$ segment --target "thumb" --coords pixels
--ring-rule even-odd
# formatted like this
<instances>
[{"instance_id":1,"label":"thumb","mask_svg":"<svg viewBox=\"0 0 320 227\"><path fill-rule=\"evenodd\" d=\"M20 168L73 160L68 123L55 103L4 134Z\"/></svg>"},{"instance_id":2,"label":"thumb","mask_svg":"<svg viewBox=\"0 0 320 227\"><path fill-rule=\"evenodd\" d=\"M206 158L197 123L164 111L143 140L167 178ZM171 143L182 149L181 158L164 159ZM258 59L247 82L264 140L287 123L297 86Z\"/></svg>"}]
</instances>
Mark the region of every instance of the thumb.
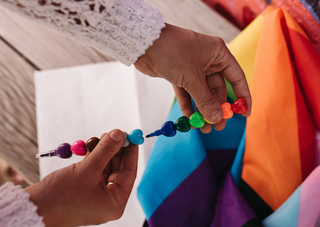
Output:
<instances>
[{"instance_id":1,"label":"thumb","mask_svg":"<svg viewBox=\"0 0 320 227\"><path fill-rule=\"evenodd\" d=\"M115 129L108 133L106 133L97 145L93 151L85 160L86 161L85 168L89 171L91 170L95 172L95 174L101 174L106 166L111 160L118 152L121 149L124 138L123 133L119 129Z\"/></svg>"},{"instance_id":2,"label":"thumb","mask_svg":"<svg viewBox=\"0 0 320 227\"><path fill-rule=\"evenodd\" d=\"M206 120L214 124L219 122L222 120L223 114L222 109L219 102L216 100L209 88L205 80L205 78L203 75L203 80L199 79L199 80L194 82L192 88L193 89L188 90L188 92L194 100L195 104L199 111ZM216 91L215 91L212 93L220 93Z\"/></svg>"}]
</instances>

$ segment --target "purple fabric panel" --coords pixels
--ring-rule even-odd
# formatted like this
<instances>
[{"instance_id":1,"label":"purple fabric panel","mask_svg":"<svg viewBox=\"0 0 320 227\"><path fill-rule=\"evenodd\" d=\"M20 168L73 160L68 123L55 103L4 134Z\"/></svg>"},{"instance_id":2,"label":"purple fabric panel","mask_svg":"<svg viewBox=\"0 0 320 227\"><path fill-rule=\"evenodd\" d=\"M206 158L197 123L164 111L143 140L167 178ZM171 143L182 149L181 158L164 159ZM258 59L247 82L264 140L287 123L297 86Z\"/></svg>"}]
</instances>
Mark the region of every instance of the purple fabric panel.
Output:
<instances>
[{"instance_id":1,"label":"purple fabric panel","mask_svg":"<svg viewBox=\"0 0 320 227\"><path fill-rule=\"evenodd\" d=\"M231 174L228 172L219 190L216 203L215 214L211 227L240 227L253 218L256 217L254 213L245 200L241 194L232 178Z\"/></svg>"},{"instance_id":2,"label":"purple fabric panel","mask_svg":"<svg viewBox=\"0 0 320 227\"><path fill-rule=\"evenodd\" d=\"M212 166L213 172L219 186L226 173L230 170L234 160L237 150L238 149L221 149L219 150L207 150L207 155Z\"/></svg>"},{"instance_id":3,"label":"purple fabric panel","mask_svg":"<svg viewBox=\"0 0 320 227\"><path fill-rule=\"evenodd\" d=\"M171 193L148 220L149 227L209 227L212 221L214 212L215 202L217 194L217 187L215 178L213 174L211 165L207 157L206 157L202 163Z\"/></svg>"}]
</instances>

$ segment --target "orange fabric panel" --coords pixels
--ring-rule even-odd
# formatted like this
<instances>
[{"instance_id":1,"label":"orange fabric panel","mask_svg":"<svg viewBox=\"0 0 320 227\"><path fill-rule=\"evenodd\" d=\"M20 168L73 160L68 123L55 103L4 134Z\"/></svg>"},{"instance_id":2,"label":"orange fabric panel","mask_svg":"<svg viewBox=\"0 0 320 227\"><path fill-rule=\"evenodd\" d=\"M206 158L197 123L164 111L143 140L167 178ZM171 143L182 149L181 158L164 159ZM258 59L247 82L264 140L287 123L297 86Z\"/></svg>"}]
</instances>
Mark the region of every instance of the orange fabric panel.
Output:
<instances>
[{"instance_id":1,"label":"orange fabric panel","mask_svg":"<svg viewBox=\"0 0 320 227\"><path fill-rule=\"evenodd\" d=\"M252 110L252 114L247 121L247 133L245 153L244 155L242 177L272 209L277 209L302 182L299 147L299 143L295 94L293 77L294 73L292 66L285 39L283 36L280 19L284 17L283 11L272 7L268 7L264 14L265 18L256 55L254 73L251 90L253 102Z\"/></svg>"},{"instance_id":2,"label":"orange fabric panel","mask_svg":"<svg viewBox=\"0 0 320 227\"><path fill-rule=\"evenodd\" d=\"M299 25L298 25L296 21L292 19L290 19L286 20L286 21L288 28L289 28L299 33L304 36L308 41L309 39L309 38ZM285 10L283 11L285 18L291 18L290 14L286 11Z\"/></svg>"}]
</instances>

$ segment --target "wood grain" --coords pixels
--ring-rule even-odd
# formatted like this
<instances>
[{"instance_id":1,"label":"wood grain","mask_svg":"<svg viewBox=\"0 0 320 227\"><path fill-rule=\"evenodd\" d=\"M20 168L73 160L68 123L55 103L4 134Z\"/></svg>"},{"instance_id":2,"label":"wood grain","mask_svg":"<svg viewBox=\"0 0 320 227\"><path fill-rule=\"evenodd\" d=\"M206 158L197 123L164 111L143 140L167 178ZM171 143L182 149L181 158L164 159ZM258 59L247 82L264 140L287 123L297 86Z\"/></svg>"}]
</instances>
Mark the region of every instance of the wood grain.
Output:
<instances>
[{"instance_id":1,"label":"wood grain","mask_svg":"<svg viewBox=\"0 0 320 227\"><path fill-rule=\"evenodd\" d=\"M241 31L233 25L216 12L207 6L206 4L199 0L145 0L152 5L160 10L167 20L168 23L188 29L193 30L197 32L209 35L218 36L224 39L227 44Z\"/></svg>"},{"instance_id":2,"label":"wood grain","mask_svg":"<svg viewBox=\"0 0 320 227\"><path fill-rule=\"evenodd\" d=\"M29 184L34 183L39 181L39 173L38 162L34 157L37 152L36 131L35 97L34 91L33 74L34 68L29 64L20 56L7 46L4 42L0 40L0 76L1 80L0 87L0 131L1 135L0 140L0 154Z\"/></svg>"},{"instance_id":3,"label":"wood grain","mask_svg":"<svg viewBox=\"0 0 320 227\"><path fill-rule=\"evenodd\" d=\"M103 62L113 60L113 58L104 54L93 48L84 45L76 41L72 40L57 32L51 29L35 23L8 10L0 7L0 35L18 51L34 64L38 68L42 70L60 68L88 64Z\"/></svg>"},{"instance_id":4,"label":"wood grain","mask_svg":"<svg viewBox=\"0 0 320 227\"><path fill-rule=\"evenodd\" d=\"M41 70L59 68L108 61L112 60L112 58L91 47L86 46L68 38L46 27L37 24L6 9L0 8L0 35L35 65ZM177 0L173 1L165 0L146 0L152 5L159 9L167 19L167 22L178 26L196 31L205 34L218 36L222 38L228 43L239 33L239 30L200 0Z\"/></svg>"}]
</instances>

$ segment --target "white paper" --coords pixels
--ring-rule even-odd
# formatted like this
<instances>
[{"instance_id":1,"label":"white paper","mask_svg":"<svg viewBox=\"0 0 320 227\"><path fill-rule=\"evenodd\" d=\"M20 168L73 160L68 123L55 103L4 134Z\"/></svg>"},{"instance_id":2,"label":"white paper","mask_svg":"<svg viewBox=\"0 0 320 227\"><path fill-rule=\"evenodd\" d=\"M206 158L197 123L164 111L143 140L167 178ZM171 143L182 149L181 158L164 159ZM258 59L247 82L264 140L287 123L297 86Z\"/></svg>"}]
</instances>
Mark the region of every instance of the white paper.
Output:
<instances>
[{"instance_id":1,"label":"white paper","mask_svg":"<svg viewBox=\"0 0 320 227\"><path fill-rule=\"evenodd\" d=\"M118 128L129 133L134 129L141 129L145 135L159 129L168 115L174 99L174 94L170 83L162 79L149 77L142 74L133 67L127 67L117 62L105 63L53 70L35 72L36 103L38 135L39 153L54 149L60 144L66 142L71 144L77 140L87 140L94 136L99 137L103 133ZM139 148L139 157L137 178L123 217L116 221L109 222L100 226L117 227L142 226L145 219L142 209L137 199L137 188L143 173L148 158L156 138L148 138ZM83 159L76 155L69 159L61 159L57 157L40 159L40 175L41 179L50 173Z\"/></svg>"}]
</instances>

